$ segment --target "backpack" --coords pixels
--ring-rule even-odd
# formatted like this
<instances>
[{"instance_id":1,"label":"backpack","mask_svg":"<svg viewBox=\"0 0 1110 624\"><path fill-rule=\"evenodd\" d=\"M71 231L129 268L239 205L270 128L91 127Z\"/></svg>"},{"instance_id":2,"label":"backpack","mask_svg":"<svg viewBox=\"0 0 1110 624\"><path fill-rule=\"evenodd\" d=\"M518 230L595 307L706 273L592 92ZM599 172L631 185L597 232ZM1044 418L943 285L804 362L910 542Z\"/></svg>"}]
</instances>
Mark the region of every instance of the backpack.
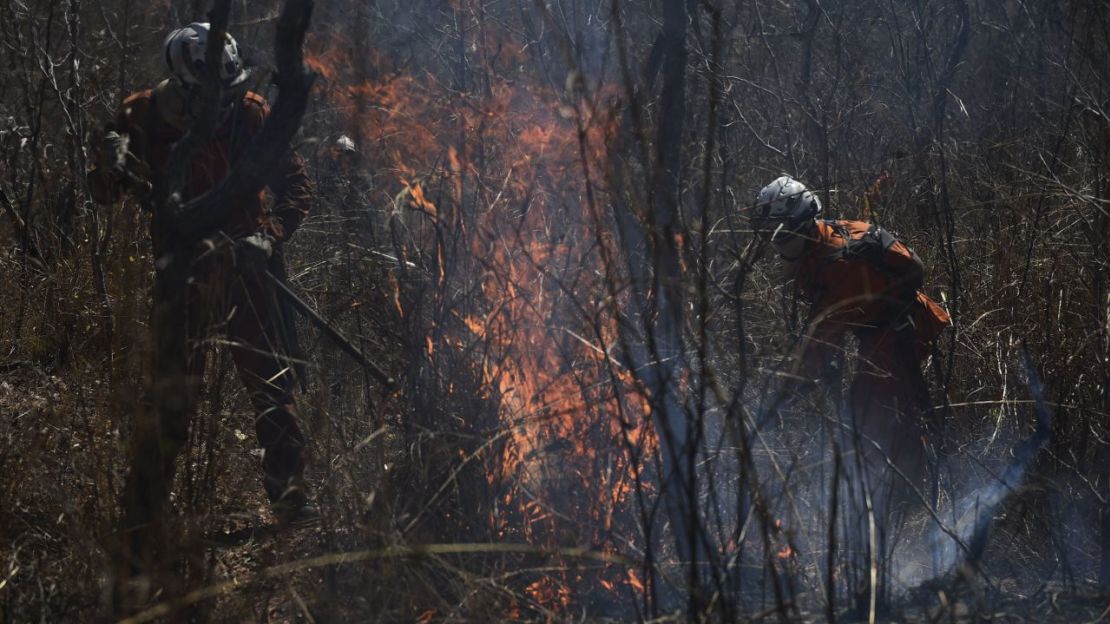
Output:
<instances>
[{"instance_id":1,"label":"backpack","mask_svg":"<svg viewBox=\"0 0 1110 624\"><path fill-rule=\"evenodd\" d=\"M950 314L937 302L923 292L924 267L919 257L898 235L876 224L824 220L823 222L845 240L846 244L825 257L829 261L840 259L860 259L878 272L888 277L899 286L907 303L906 307L891 311L889 322L896 324L902 319L908 320L915 329L915 336L919 349L931 344L951 323ZM865 230L850 225L869 225Z\"/></svg>"},{"instance_id":2,"label":"backpack","mask_svg":"<svg viewBox=\"0 0 1110 624\"><path fill-rule=\"evenodd\" d=\"M841 258L862 260L879 272L900 283L907 292L915 292L923 286L923 264L915 252L896 234L873 223L864 231L847 227L846 222L831 220L823 221L846 241L845 245L827 256L830 262ZM895 268L892 263L896 260L909 265L911 270Z\"/></svg>"}]
</instances>

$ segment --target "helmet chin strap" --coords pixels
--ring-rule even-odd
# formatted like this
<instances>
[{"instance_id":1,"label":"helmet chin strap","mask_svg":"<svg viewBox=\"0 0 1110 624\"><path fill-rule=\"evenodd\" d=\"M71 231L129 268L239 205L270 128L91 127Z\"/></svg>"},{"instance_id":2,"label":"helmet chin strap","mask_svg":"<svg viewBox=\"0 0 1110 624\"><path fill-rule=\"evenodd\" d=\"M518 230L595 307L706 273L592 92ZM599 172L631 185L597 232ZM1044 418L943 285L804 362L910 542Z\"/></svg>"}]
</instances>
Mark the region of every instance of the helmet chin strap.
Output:
<instances>
[{"instance_id":1,"label":"helmet chin strap","mask_svg":"<svg viewBox=\"0 0 1110 624\"><path fill-rule=\"evenodd\" d=\"M779 236L783 229L785 224L784 222L780 222L776 228L772 233L770 239L773 244L777 243Z\"/></svg>"}]
</instances>

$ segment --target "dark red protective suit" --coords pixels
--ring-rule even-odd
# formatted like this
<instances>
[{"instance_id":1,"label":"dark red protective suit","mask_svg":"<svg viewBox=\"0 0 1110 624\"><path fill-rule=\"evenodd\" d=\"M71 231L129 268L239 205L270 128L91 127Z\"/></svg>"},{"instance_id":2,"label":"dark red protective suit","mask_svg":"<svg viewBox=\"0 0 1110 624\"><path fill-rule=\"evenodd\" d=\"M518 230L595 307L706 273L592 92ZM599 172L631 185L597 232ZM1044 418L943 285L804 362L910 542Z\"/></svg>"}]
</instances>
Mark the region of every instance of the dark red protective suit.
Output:
<instances>
[{"instance_id":1,"label":"dark red protective suit","mask_svg":"<svg viewBox=\"0 0 1110 624\"><path fill-rule=\"evenodd\" d=\"M849 331L859 339L859 358L850 390L850 403L857 431L863 436L866 446L872 440L911 478L923 477L924 449L921 416L929 406L928 390L920 368L933 342L950 320L946 312L920 290L923 280L923 267L916 255L900 241L868 223L855 221L817 221L814 239L808 241L794 269L795 286L800 296L811 303L806 340L800 364L803 376L815 379L836 355ZM868 235L875 239L862 243Z\"/></svg>"},{"instance_id":2,"label":"dark red protective suit","mask_svg":"<svg viewBox=\"0 0 1110 624\"><path fill-rule=\"evenodd\" d=\"M242 275L235 268L231 249L227 245L208 254L198 250L192 265L192 279L187 296L190 403L188 413L195 413L196 395L204 370L208 341L221 336L227 339L232 357L257 415L255 424L258 440L264 451L265 488L271 501L277 501L289 485L303 474L302 451L305 439L297 424L293 394L294 376L283 348L281 320L273 289L257 277ZM240 198L227 205L227 219L220 231L233 240L262 230L281 242L289 238L309 210L312 191L300 157L292 152L268 184L273 196L273 209L266 210L264 193ZM248 92L222 123L213 140L195 152L187 171L184 200L201 195L222 180L262 127L270 108L261 96ZM128 96L110 129L130 137L129 167L146 178L163 173L174 145L183 135L183 131L164 122L157 113L151 90ZM172 423L163 427L161 444L167 472L172 475L172 463L187 439L188 423ZM90 176L90 187L96 200L106 204L119 198L124 182L110 175Z\"/></svg>"}]
</instances>

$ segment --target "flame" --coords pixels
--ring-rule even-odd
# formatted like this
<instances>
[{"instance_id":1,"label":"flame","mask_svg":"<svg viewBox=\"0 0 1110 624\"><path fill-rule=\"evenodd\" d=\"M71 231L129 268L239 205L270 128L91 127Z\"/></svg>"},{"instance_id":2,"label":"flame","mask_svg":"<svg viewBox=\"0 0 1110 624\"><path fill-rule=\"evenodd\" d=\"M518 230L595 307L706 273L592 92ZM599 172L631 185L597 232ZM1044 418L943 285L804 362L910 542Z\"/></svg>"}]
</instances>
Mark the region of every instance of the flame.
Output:
<instances>
[{"instance_id":1,"label":"flame","mask_svg":"<svg viewBox=\"0 0 1110 624\"><path fill-rule=\"evenodd\" d=\"M412 205L416 208L424 212L434 218L438 218L438 211L435 205L425 197L422 186L418 183L409 186L406 182L406 190L408 191Z\"/></svg>"},{"instance_id":2,"label":"flame","mask_svg":"<svg viewBox=\"0 0 1110 624\"><path fill-rule=\"evenodd\" d=\"M532 61L510 32L490 34L499 53L474 60L487 65L489 81L480 92L462 94L445 88L438 77L397 69L385 55L360 49L340 38L310 38L305 62L325 79L327 110L336 111L344 131L358 138L361 152L383 159L374 170L392 176L395 186L385 196L403 198L397 209L413 212L464 243L465 263L438 236L433 240L437 283L443 293L459 273L447 261L480 267L469 275L481 296L480 309L455 313L459 331L446 327L424 336L429 359L438 348L465 351L477 340L486 347L472 350L480 370L484 396L498 401L505 443L487 475L490 485L503 490L491 521L494 535L544 546L559 545L568 533L611 553L617 548L611 535L623 515L630 515L636 479L630 455L655 449L646 394L633 375L609 355L619 329L610 302L581 302L582 293L607 292L599 249L614 244L609 235L599 233L595 208L587 205L586 170L602 171L608 142L618 123L608 107L569 101L516 69ZM546 573L524 587L525 593L547 609L558 610L572 604L573 586L592 585L567 571ZM628 587L642 592L644 585L634 571L607 570L597 584L607 588ZM373 68L374 81L361 81L355 76L356 61ZM394 280L392 298L398 313L404 318L399 286ZM602 87L599 103L618 91Z\"/></svg>"},{"instance_id":3,"label":"flame","mask_svg":"<svg viewBox=\"0 0 1110 624\"><path fill-rule=\"evenodd\" d=\"M340 65L340 57L341 53L336 49L312 52L311 48L305 52L304 62L307 67L328 82L336 80L336 73L332 68ZM315 39L314 33L307 36L310 43Z\"/></svg>"},{"instance_id":4,"label":"flame","mask_svg":"<svg viewBox=\"0 0 1110 624\"><path fill-rule=\"evenodd\" d=\"M646 587L635 570L629 569L627 572L629 585L638 593L642 593L646 591Z\"/></svg>"},{"instance_id":5,"label":"flame","mask_svg":"<svg viewBox=\"0 0 1110 624\"><path fill-rule=\"evenodd\" d=\"M558 606L565 607L570 605L570 591L568 587L549 576L545 576L531 583L526 589L526 593L534 600L538 603L547 607Z\"/></svg>"},{"instance_id":6,"label":"flame","mask_svg":"<svg viewBox=\"0 0 1110 624\"><path fill-rule=\"evenodd\" d=\"M400 318L405 318L405 312L400 299L400 286L395 275L391 273L389 276L389 280L391 288L390 296L393 304Z\"/></svg>"}]
</instances>

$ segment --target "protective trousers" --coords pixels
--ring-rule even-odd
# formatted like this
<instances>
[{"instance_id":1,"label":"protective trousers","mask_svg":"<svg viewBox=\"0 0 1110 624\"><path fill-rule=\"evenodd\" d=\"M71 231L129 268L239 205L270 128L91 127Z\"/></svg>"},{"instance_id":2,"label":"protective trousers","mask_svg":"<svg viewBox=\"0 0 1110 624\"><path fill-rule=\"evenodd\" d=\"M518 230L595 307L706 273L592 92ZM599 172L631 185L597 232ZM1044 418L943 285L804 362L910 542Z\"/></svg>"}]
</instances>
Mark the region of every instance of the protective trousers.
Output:
<instances>
[{"instance_id":1,"label":"protective trousers","mask_svg":"<svg viewBox=\"0 0 1110 624\"><path fill-rule=\"evenodd\" d=\"M125 497L135 524L143 524L167 496L172 485L177 457L188 440L189 424L196 412L208 354L213 343L222 342L226 344L256 415L254 424L258 442L264 451L262 463L264 488L271 503L281 501L295 507L305 503L305 494L299 485L304 469L302 455L305 439L297 423L296 408L292 392L297 379L281 339L283 324L274 289L259 275L243 275L237 271L229 254L212 255L195 260L185 300L184 318L186 355L184 404L174 406L170 419L144 418L137 420L132 452L134 458L161 458L160 467L149 465L143 469L132 467Z\"/></svg>"},{"instance_id":2,"label":"protective trousers","mask_svg":"<svg viewBox=\"0 0 1110 624\"><path fill-rule=\"evenodd\" d=\"M265 490L271 503L283 500L295 505L304 503L304 494L298 486L304 469L302 455L305 439L297 423L293 390L296 380L294 367L288 357L288 341L282 336L285 325L275 291L263 275L240 274L230 263L230 257L215 256L199 260L194 267L194 278L188 294L188 332L189 350L188 376L196 388L203 377L210 342L221 336L225 338L238 373L256 414L255 427L258 442L264 451L262 464Z\"/></svg>"},{"instance_id":3,"label":"protective trousers","mask_svg":"<svg viewBox=\"0 0 1110 624\"><path fill-rule=\"evenodd\" d=\"M890 577L894 542L909 511L921 503L918 497L927 475L927 460L922 417L928 408L928 392L915 346L913 325L907 323L900 328L890 325L859 332L859 355L856 372L849 390L850 408L853 421L851 447L854 451L845 469L853 486L847 489L850 512L845 515L850 550L854 558L851 569L865 572L874 560L881 567L878 586L872 589L869 574L859 573L853 582L853 598L856 617L866 616L872 590L882 603L889 598L890 584L882 580Z\"/></svg>"},{"instance_id":4,"label":"protective trousers","mask_svg":"<svg viewBox=\"0 0 1110 624\"><path fill-rule=\"evenodd\" d=\"M182 346L183 361L173 365L174 357L155 357L156 374L146 406L137 410L131 435L130 466L123 495L124 517L118 578L137 580L161 574L161 566L170 562L163 556L172 546L163 508L173 485L176 460L189 438L189 422L195 414L209 345L223 337L256 413L255 428L263 453L264 486L269 499L294 508L305 503L305 494L299 483L304 467L302 456L305 439L296 422L296 410L292 395L295 378L287 358L282 355L279 311L272 288L260 276L242 275L236 270L230 253L221 255L213 253L193 261L191 277L184 293L177 287L165 292L166 285L156 278L153 324L171 323L154 329L156 354ZM113 604L127 603L128 588L117 586L113 590Z\"/></svg>"},{"instance_id":5,"label":"protective trousers","mask_svg":"<svg viewBox=\"0 0 1110 624\"><path fill-rule=\"evenodd\" d=\"M858 333L860 342L858 368L850 388L851 408L864 455L877 470L885 470L889 461L901 475L890 475L895 483L905 480L916 487L920 487L926 474L925 434L922 419L928 409L928 388L921 371L921 358L915 343L913 325L908 323L899 327L889 325Z\"/></svg>"}]
</instances>

